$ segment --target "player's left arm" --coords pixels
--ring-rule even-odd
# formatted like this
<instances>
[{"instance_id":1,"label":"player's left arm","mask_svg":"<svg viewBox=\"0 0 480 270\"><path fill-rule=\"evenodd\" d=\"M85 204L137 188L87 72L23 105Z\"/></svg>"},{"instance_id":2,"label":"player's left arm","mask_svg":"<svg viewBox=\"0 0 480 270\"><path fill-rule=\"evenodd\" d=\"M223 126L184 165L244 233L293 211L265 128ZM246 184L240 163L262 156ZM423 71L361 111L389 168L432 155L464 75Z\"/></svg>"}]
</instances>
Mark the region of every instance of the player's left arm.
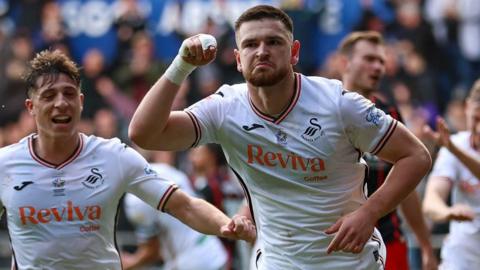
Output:
<instances>
[{"instance_id":1,"label":"player's left arm","mask_svg":"<svg viewBox=\"0 0 480 270\"><path fill-rule=\"evenodd\" d=\"M341 251L357 253L362 251L365 244L372 234L375 224L377 220L394 209L397 205L411 193L430 168L432 163L430 155L425 146L402 124L398 123L387 142L376 155L382 159L393 164L393 166L383 185L369 198L365 204L355 211L343 217L325 231L327 233L337 233L327 249L327 253L334 251Z\"/></svg>"},{"instance_id":2,"label":"player's left arm","mask_svg":"<svg viewBox=\"0 0 480 270\"><path fill-rule=\"evenodd\" d=\"M222 212L214 206L202 199L192 197L180 190L176 190L171 196L166 203L164 210L190 227L204 234L216 235L236 240L244 240L248 242L253 242L256 237L256 230L254 225L247 217L243 216L237 215L230 219Z\"/></svg>"}]
</instances>

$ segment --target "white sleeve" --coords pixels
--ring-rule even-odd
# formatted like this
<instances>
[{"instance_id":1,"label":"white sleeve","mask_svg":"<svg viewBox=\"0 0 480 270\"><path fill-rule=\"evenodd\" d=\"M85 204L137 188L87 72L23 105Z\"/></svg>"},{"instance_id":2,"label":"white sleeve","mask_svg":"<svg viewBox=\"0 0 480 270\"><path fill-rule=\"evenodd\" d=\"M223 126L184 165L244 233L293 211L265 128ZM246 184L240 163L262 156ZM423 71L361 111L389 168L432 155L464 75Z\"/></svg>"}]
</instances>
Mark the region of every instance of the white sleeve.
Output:
<instances>
[{"instance_id":1,"label":"white sleeve","mask_svg":"<svg viewBox=\"0 0 480 270\"><path fill-rule=\"evenodd\" d=\"M446 148L442 147L439 152L435 161L432 172L431 171L430 176L446 177L453 181L458 178L459 174L458 168L460 167L458 163L458 159Z\"/></svg>"},{"instance_id":2,"label":"white sleeve","mask_svg":"<svg viewBox=\"0 0 480 270\"><path fill-rule=\"evenodd\" d=\"M353 146L363 152L368 152L375 154L379 152L390 137L394 130L397 124L397 121L378 108L369 100L354 92L344 92L340 98L340 113L346 134Z\"/></svg>"},{"instance_id":3,"label":"white sleeve","mask_svg":"<svg viewBox=\"0 0 480 270\"><path fill-rule=\"evenodd\" d=\"M124 173L127 186L127 192L134 194L152 207L162 211L171 194L177 189L177 186L172 182L160 177L151 167L142 156L130 147L124 147L124 151L120 151L120 168Z\"/></svg>"},{"instance_id":4,"label":"white sleeve","mask_svg":"<svg viewBox=\"0 0 480 270\"><path fill-rule=\"evenodd\" d=\"M159 229L156 223L156 219L160 213L137 197L131 194L126 194L124 200L124 207L126 216L129 221L135 228L135 234L139 242L144 242L153 237L156 237L159 233Z\"/></svg>"},{"instance_id":5,"label":"white sleeve","mask_svg":"<svg viewBox=\"0 0 480 270\"><path fill-rule=\"evenodd\" d=\"M217 132L223 121L225 114L225 94L228 90L226 85L224 85L215 93L197 102L185 110L192 120L194 124L196 133L196 139L192 147L202 144L217 142Z\"/></svg>"}]
</instances>

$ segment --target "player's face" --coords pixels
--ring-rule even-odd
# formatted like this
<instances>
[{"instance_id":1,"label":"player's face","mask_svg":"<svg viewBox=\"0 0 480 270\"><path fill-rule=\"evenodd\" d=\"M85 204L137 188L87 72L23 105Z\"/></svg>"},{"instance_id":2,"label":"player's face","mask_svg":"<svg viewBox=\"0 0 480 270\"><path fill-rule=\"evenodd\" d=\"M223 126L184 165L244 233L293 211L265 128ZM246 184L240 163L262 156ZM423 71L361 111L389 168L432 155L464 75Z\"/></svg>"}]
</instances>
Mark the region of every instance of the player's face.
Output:
<instances>
[{"instance_id":1,"label":"player's face","mask_svg":"<svg viewBox=\"0 0 480 270\"><path fill-rule=\"evenodd\" d=\"M243 75L246 81L257 87L270 86L274 85L286 77L289 73L293 72L293 67L298 61L300 44L298 41L294 41L292 36L281 21L270 19L257 20L245 22L241 25L236 34L236 39L238 48L235 52L237 64L237 68Z\"/></svg>"},{"instance_id":2,"label":"player's face","mask_svg":"<svg viewBox=\"0 0 480 270\"><path fill-rule=\"evenodd\" d=\"M373 43L365 40L361 40L355 44L352 53L347 63L346 72L347 79L351 82L352 88L351 90L358 90L366 93L370 93L376 91L379 83L385 72L385 62L386 54L384 46Z\"/></svg>"},{"instance_id":3,"label":"player's face","mask_svg":"<svg viewBox=\"0 0 480 270\"><path fill-rule=\"evenodd\" d=\"M52 137L69 136L76 134L76 127L80 119L84 98L75 82L65 74L60 74L57 76L52 75L39 77L36 82L37 89L32 93L31 97L25 101L25 105L30 113L35 119L39 135L44 135Z\"/></svg>"}]
</instances>

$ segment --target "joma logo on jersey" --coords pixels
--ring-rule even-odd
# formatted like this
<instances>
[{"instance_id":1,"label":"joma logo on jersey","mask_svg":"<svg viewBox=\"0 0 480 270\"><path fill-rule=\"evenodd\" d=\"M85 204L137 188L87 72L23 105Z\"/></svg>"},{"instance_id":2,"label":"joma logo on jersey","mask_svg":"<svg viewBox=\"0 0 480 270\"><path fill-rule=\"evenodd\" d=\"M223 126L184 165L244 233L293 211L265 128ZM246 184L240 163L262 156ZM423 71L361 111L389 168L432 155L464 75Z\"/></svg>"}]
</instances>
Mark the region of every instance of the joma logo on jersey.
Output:
<instances>
[{"instance_id":1,"label":"joma logo on jersey","mask_svg":"<svg viewBox=\"0 0 480 270\"><path fill-rule=\"evenodd\" d=\"M68 201L66 207L57 207L38 209L33 206L25 206L19 207L19 212L22 225L26 225L29 223L34 224L55 222L59 222L79 220L81 221L85 220L89 220L93 221L101 218L102 210L100 205L82 206L78 206L74 205L72 201Z\"/></svg>"},{"instance_id":2,"label":"joma logo on jersey","mask_svg":"<svg viewBox=\"0 0 480 270\"><path fill-rule=\"evenodd\" d=\"M319 158L306 158L290 153L286 154L281 152L274 152L264 151L263 146L253 145L248 145L247 153L248 157L247 163L252 164L258 164L263 166L272 167L277 167L286 168L298 171L309 172L319 172L325 170L325 163L323 159Z\"/></svg>"}]
</instances>

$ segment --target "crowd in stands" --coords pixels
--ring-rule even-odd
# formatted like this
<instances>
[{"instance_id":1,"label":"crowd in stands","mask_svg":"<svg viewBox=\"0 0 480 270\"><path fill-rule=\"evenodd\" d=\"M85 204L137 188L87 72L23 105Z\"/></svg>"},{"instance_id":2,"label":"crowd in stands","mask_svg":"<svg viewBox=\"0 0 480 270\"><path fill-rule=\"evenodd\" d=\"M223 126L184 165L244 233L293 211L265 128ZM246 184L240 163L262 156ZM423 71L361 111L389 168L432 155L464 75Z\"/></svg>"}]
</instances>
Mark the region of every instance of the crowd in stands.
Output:
<instances>
[{"instance_id":1,"label":"crowd in stands","mask_svg":"<svg viewBox=\"0 0 480 270\"><path fill-rule=\"evenodd\" d=\"M82 65L82 89L86 97L81 128L83 132L108 138L117 137L128 143L127 127L135 109L152 84L159 78L175 55L183 39L195 33L209 33L217 38L219 50L215 62L197 69L183 85L174 105L178 111L209 95L224 83L232 84L244 81L237 71L233 50L236 46L232 23L241 12L254 4L265 3L282 7L294 20L296 39L300 40L302 48L299 63L296 67L301 73L340 79L339 58L335 51L341 39L353 30L376 30L384 36L387 48L386 75L381 84L380 93L397 105L407 125L420 139L424 139L422 129L426 123L434 128L436 116L444 116L452 131L465 130L464 100L473 83L480 75L480 1L472 0L226 0L0 0L0 147L8 145L35 131L35 124L24 108L26 86L21 77L27 66L27 61L43 48L61 49ZM242 200L242 190L236 185L217 146L203 146L185 153L179 153L169 163L186 172L191 178L194 188L213 204L230 215L234 214ZM434 157L437 150L434 144L425 139L424 143L429 147ZM232 259L235 247L233 243L225 242ZM232 261L231 268L235 268L240 263Z\"/></svg>"}]
</instances>

